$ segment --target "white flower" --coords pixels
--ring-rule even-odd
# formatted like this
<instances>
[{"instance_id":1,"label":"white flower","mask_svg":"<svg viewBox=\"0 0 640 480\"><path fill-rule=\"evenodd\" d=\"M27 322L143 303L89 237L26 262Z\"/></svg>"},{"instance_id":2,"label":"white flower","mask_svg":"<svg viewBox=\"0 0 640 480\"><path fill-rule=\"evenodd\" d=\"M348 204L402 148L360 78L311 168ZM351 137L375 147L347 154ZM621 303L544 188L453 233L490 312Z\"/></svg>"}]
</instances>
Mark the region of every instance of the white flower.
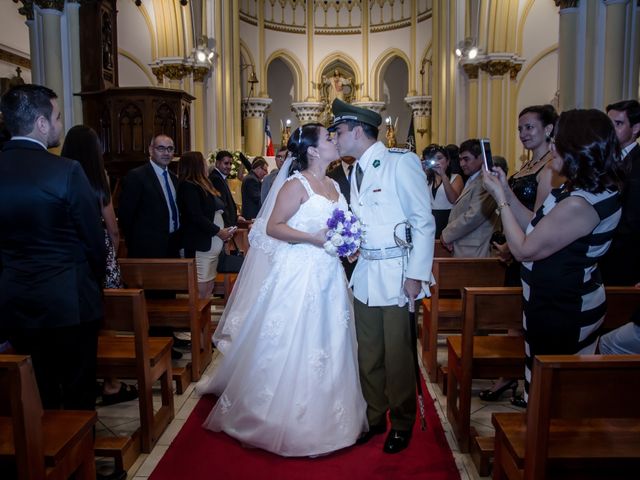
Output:
<instances>
[{"instance_id":1,"label":"white flower","mask_svg":"<svg viewBox=\"0 0 640 480\"><path fill-rule=\"evenodd\" d=\"M351 212L347 211L346 213L345 211L345 219L349 221L351 221L353 217L353 214Z\"/></svg>"},{"instance_id":2,"label":"white flower","mask_svg":"<svg viewBox=\"0 0 640 480\"><path fill-rule=\"evenodd\" d=\"M337 248L330 242L332 241L326 241L323 246L324 248L327 253L333 256L336 256L337 254Z\"/></svg>"},{"instance_id":3,"label":"white flower","mask_svg":"<svg viewBox=\"0 0 640 480\"><path fill-rule=\"evenodd\" d=\"M337 247L338 247L344 244L344 240L342 236L337 234L336 234L332 236L330 240L333 245Z\"/></svg>"},{"instance_id":4,"label":"white flower","mask_svg":"<svg viewBox=\"0 0 640 480\"><path fill-rule=\"evenodd\" d=\"M353 224L350 229L350 233L355 234L357 234L360 229L359 225L357 224Z\"/></svg>"},{"instance_id":5,"label":"white flower","mask_svg":"<svg viewBox=\"0 0 640 480\"><path fill-rule=\"evenodd\" d=\"M338 222L338 223L335 229L336 231L341 233L342 232L344 231L344 224L342 222Z\"/></svg>"},{"instance_id":6,"label":"white flower","mask_svg":"<svg viewBox=\"0 0 640 480\"><path fill-rule=\"evenodd\" d=\"M352 244L354 243L354 239L352 237L348 236L347 236L345 237L344 238L344 243L348 244Z\"/></svg>"}]
</instances>

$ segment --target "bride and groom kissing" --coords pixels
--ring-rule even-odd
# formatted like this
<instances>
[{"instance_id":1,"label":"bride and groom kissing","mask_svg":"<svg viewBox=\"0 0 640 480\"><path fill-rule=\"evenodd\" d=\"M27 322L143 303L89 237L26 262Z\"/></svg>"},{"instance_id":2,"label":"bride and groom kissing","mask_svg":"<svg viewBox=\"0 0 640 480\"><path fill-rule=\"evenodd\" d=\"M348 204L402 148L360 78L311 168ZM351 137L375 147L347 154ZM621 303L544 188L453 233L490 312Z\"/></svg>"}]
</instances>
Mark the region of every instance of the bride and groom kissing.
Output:
<instances>
[{"instance_id":1,"label":"bride and groom kissing","mask_svg":"<svg viewBox=\"0 0 640 480\"><path fill-rule=\"evenodd\" d=\"M388 433L382 451L395 454L408 447L416 416L416 394L413 338L405 304L426 294L430 280L435 228L424 174L417 155L400 149L388 149L377 139L380 114L335 99L332 106L334 120L328 130L320 124L307 124L294 131L288 145L290 156L279 173L250 232L251 246L214 336L215 345L224 357L212 376L198 383L198 392L216 394L219 399L203 425L207 429L224 432L245 444L285 456L318 456L368 441L376 435ZM348 283L339 259L325 250L327 222L336 208L346 212L349 208L361 222L364 238L351 279ZM337 183L325 175L327 165L340 156L353 156L357 161L351 181L351 205L341 196ZM397 225L405 222L410 225L413 247L410 252L395 243Z\"/></svg>"}]
</instances>

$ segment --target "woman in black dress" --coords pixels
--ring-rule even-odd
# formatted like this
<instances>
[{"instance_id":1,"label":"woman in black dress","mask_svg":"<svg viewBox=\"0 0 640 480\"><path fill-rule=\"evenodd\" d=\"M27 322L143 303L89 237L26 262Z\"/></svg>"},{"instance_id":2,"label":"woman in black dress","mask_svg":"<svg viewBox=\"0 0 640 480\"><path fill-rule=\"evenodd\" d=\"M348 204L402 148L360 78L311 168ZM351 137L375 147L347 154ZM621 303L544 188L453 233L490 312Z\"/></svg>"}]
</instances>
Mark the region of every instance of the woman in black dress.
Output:
<instances>
[{"instance_id":1,"label":"woman in black dress","mask_svg":"<svg viewBox=\"0 0 640 480\"><path fill-rule=\"evenodd\" d=\"M180 159L178 173L180 182L177 191L177 201L180 213L181 237L186 258L195 258L198 280L199 298L209 298L213 290L217 269L218 257L223 247L223 242L229 240L233 235L234 227L224 228L222 217L224 205L220 197L220 193L215 189L206 175L206 164L203 155L199 152L184 152Z\"/></svg>"},{"instance_id":2,"label":"woman in black dress","mask_svg":"<svg viewBox=\"0 0 640 480\"><path fill-rule=\"evenodd\" d=\"M529 211L531 217L550 192L554 182L558 187L561 183L550 167L551 155L550 146L558 116L553 106L549 105L534 105L525 108L519 113L518 127L519 137L525 149L529 150L531 156L513 176L509 177L507 195L508 201L513 204L518 202ZM499 243L494 241L492 245L500 258L507 263L505 278L505 286L520 286L520 263L514 260L505 240ZM516 406L524 406L520 398L515 396L518 383L517 379L509 379L501 378L489 389L484 390L479 393L480 399L486 401L497 401L505 391L511 390L513 394L512 403ZM510 331L510 335L520 335L521 331Z\"/></svg>"},{"instance_id":3,"label":"woman in black dress","mask_svg":"<svg viewBox=\"0 0 640 480\"><path fill-rule=\"evenodd\" d=\"M613 125L605 114L597 110L572 110L563 113L559 118L557 132L552 148L551 168L566 178L565 184L551 192L531 219L530 211L519 202L510 203L504 173L497 169L483 174L483 182L488 192L495 198L502 218L503 228L510 251L516 259L522 262L521 273L523 292L523 325L525 333L525 403L528 395L534 356L546 354L585 354L594 353L599 329L606 312L606 298L597 261L607 250L620 217L620 204L619 191L623 178L620 150Z\"/></svg>"},{"instance_id":4,"label":"woman in black dress","mask_svg":"<svg viewBox=\"0 0 640 480\"><path fill-rule=\"evenodd\" d=\"M103 288L122 288L121 274L116 255L120 237L116 216L114 210L110 188L106 174L102 152L102 146L97 134L92 128L82 125L76 125L68 131L60 154L64 157L76 160L80 163L96 196L96 200L100 205L105 235L105 242L107 254L106 261L106 271ZM110 405L135 399L139 396L136 387L113 378L106 378L101 388L103 405Z\"/></svg>"}]
</instances>

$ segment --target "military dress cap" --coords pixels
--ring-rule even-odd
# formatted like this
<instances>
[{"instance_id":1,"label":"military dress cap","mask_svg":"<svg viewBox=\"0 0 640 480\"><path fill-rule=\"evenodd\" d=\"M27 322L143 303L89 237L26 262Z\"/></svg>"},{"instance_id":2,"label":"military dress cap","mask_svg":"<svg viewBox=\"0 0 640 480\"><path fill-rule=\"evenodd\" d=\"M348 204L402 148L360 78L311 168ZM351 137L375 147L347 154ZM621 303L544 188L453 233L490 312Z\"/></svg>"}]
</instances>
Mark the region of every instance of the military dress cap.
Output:
<instances>
[{"instance_id":1,"label":"military dress cap","mask_svg":"<svg viewBox=\"0 0 640 480\"><path fill-rule=\"evenodd\" d=\"M334 116L333 122L328 129L330 131L334 131L338 125L346 121L350 120L365 123L374 127L378 127L382 122L381 116L377 113L368 109L355 106L336 98L332 104L332 112Z\"/></svg>"}]
</instances>

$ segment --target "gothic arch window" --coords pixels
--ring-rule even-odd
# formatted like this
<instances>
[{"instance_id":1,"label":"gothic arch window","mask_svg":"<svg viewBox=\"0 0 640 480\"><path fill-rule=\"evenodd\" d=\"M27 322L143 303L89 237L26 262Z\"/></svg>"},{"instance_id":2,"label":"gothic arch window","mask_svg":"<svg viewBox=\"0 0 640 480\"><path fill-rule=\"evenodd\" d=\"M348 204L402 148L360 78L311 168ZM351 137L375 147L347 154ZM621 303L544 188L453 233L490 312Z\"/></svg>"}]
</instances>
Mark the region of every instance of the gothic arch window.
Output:
<instances>
[{"instance_id":1,"label":"gothic arch window","mask_svg":"<svg viewBox=\"0 0 640 480\"><path fill-rule=\"evenodd\" d=\"M166 103L162 103L157 109L154 118L154 135L163 134L175 139L177 138L177 119L176 112Z\"/></svg>"},{"instance_id":2,"label":"gothic arch window","mask_svg":"<svg viewBox=\"0 0 640 480\"><path fill-rule=\"evenodd\" d=\"M142 110L133 103L129 103L121 110L118 119L120 135L119 144L119 152L144 152L143 120L143 115Z\"/></svg>"}]
</instances>

